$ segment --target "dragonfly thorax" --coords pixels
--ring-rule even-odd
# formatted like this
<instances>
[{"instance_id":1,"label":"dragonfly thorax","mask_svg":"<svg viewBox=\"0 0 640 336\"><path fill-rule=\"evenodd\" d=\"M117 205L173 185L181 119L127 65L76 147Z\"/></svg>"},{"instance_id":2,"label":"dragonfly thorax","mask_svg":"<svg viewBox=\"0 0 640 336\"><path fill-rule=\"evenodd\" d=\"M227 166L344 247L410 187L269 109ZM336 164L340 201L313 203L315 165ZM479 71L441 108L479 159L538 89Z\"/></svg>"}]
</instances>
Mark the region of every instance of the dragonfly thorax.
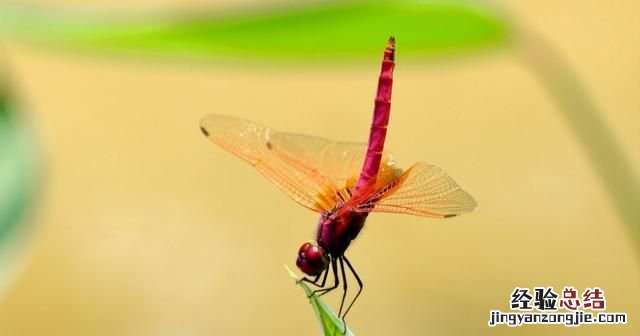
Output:
<instances>
[{"instance_id":1,"label":"dragonfly thorax","mask_svg":"<svg viewBox=\"0 0 640 336\"><path fill-rule=\"evenodd\" d=\"M355 239L362 227L367 216L367 213L358 213L346 205L336 209L336 211L322 214L318 223L316 239L319 246L323 248L332 260L343 255L353 239Z\"/></svg>"},{"instance_id":2,"label":"dragonfly thorax","mask_svg":"<svg viewBox=\"0 0 640 336\"><path fill-rule=\"evenodd\" d=\"M296 264L301 271L308 275L313 276L319 275L325 270L326 270L329 264L329 259L325 250L321 247L311 242L307 242L300 247Z\"/></svg>"}]
</instances>

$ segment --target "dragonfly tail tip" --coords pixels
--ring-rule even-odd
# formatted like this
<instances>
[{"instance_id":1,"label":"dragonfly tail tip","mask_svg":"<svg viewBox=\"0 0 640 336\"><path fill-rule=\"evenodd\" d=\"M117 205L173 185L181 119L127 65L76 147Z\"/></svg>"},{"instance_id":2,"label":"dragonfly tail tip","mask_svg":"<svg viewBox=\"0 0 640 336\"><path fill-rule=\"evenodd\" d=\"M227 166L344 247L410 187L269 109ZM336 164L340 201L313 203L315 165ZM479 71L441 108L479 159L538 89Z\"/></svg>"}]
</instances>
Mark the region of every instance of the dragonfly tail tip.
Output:
<instances>
[{"instance_id":1,"label":"dragonfly tail tip","mask_svg":"<svg viewBox=\"0 0 640 336\"><path fill-rule=\"evenodd\" d=\"M392 47L391 48L395 47L395 38L394 36L390 36L389 40L388 41L388 47Z\"/></svg>"}]
</instances>

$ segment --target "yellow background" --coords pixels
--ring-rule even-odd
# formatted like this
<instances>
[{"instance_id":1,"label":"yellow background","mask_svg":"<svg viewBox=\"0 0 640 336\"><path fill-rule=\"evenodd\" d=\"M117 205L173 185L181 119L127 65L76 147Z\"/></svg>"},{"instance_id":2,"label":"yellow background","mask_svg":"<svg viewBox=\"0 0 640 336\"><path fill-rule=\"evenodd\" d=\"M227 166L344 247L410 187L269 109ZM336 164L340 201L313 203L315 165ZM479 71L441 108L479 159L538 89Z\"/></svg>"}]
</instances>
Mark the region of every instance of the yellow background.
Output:
<instances>
[{"instance_id":1,"label":"yellow background","mask_svg":"<svg viewBox=\"0 0 640 336\"><path fill-rule=\"evenodd\" d=\"M338 68L267 67L85 56L14 42L8 43L9 61L44 152L46 182L33 220L37 225L25 251L20 272L0 298L0 335L316 335L320 333L310 306L281 265L293 265L299 244L314 237L317 216L285 197L253 169L210 143L198 130L199 119L209 113L236 115L283 130L351 141L366 141L379 65L372 63ZM444 221L397 215L375 214L347 253L365 282L365 291L347 319L357 335L640 335L640 269L638 250L612 206L611 200L566 122L543 89L514 56L507 53L438 65L402 62L402 36L398 36L398 62L387 147L404 167L420 159L440 166L477 199L479 206L472 214ZM575 0L556 2L504 2L516 19L554 42L575 67L630 159L637 178L640 162L640 6L636 0L608 2ZM564 285L603 288L610 312L628 312L627 326L537 326L488 328L489 310L508 310L509 295L515 287L553 286L558 293ZM210 6L214 9L237 6L231 1L189 1L136 2L76 1L58 0L38 3L91 11L107 8L119 12Z\"/></svg>"}]
</instances>

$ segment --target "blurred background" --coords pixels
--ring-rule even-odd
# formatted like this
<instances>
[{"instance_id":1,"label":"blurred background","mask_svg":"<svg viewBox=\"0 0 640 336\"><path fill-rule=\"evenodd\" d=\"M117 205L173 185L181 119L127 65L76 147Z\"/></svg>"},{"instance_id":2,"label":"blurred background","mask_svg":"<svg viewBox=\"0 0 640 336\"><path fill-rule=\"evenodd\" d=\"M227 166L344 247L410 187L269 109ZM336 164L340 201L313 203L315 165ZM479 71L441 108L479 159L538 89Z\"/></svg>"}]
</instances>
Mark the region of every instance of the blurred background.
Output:
<instances>
[{"instance_id":1,"label":"blurred background","mask_svg":"<svg viewBox=\"0 0 640 336\"><path fill-rule=\"evenodd\" d=\"M387 146L402 167L423 160L440 166L479 202L478 208L470 214L442 221L400 215L374 214L347 253L365 283L365 291L348 316L349 327L358 335L638 335L640 307L639 219L635 207L640 166L640 8L638 1L471 2L471 15L438 21L437 14L457 15L455 11L435 11L436 18L413 15L410 7L397 9L394 21L409 23L396 31L374 15L362 14L383 27L369 33L355 9L345 18L324 8L333 4L314 0L301 21L282 19L277 28L259 25L270 19L241 19L284 15L301 4L293 1L106 1L34 0L3 3L0 67L4 80L4 124L0 122L0 215L19 209L0 226L0 335L320 335L320 330L307 300L281 265L293 266L299 244L314 238L317 215L295 204L249 166L210 143L198 130L199 119L210 112L238 116L281 130L347 141L366 141L382 52L390 32L398 38L393 107ZM627 312L629 324L569 328L562 326L487 327L490 309L507 311L514 287L603 288L609 312ZM153 22L199 21L168 33ZM98 25L112 18L144 22L113 29ZM423 39L422 23L442 34L440 39ZM411 2L411 6L437 6L451 2ZM208 19L213 36L205 36ZM335 35L335 45L324 33ZM336 305L337 294L327 300ZM613 159L599 157L612 152Z\"/></svg>"}]
</instances>

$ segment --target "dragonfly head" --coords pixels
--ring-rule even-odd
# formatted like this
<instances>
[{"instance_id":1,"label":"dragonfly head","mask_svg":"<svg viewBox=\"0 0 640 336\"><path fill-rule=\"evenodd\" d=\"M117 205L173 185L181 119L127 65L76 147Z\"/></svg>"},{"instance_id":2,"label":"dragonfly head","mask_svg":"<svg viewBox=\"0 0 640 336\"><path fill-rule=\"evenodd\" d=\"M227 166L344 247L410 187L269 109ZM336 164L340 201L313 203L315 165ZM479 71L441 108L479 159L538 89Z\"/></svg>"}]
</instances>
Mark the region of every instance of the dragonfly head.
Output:
<instances>
[{"instance_id":1,"label":"dragonfly head","mask_svg":"<svg viewBox=\"0 0 640 336\"><path fill-rule=\"evenodd\" d=\"M299 250L298 257L296 263L299 269L308 275L312 276L316 276L322 273L328 267L329 263L329 259L325 250L321 247L311 242L307 242L302 245Z\"/></svg>"}]
</instances>

